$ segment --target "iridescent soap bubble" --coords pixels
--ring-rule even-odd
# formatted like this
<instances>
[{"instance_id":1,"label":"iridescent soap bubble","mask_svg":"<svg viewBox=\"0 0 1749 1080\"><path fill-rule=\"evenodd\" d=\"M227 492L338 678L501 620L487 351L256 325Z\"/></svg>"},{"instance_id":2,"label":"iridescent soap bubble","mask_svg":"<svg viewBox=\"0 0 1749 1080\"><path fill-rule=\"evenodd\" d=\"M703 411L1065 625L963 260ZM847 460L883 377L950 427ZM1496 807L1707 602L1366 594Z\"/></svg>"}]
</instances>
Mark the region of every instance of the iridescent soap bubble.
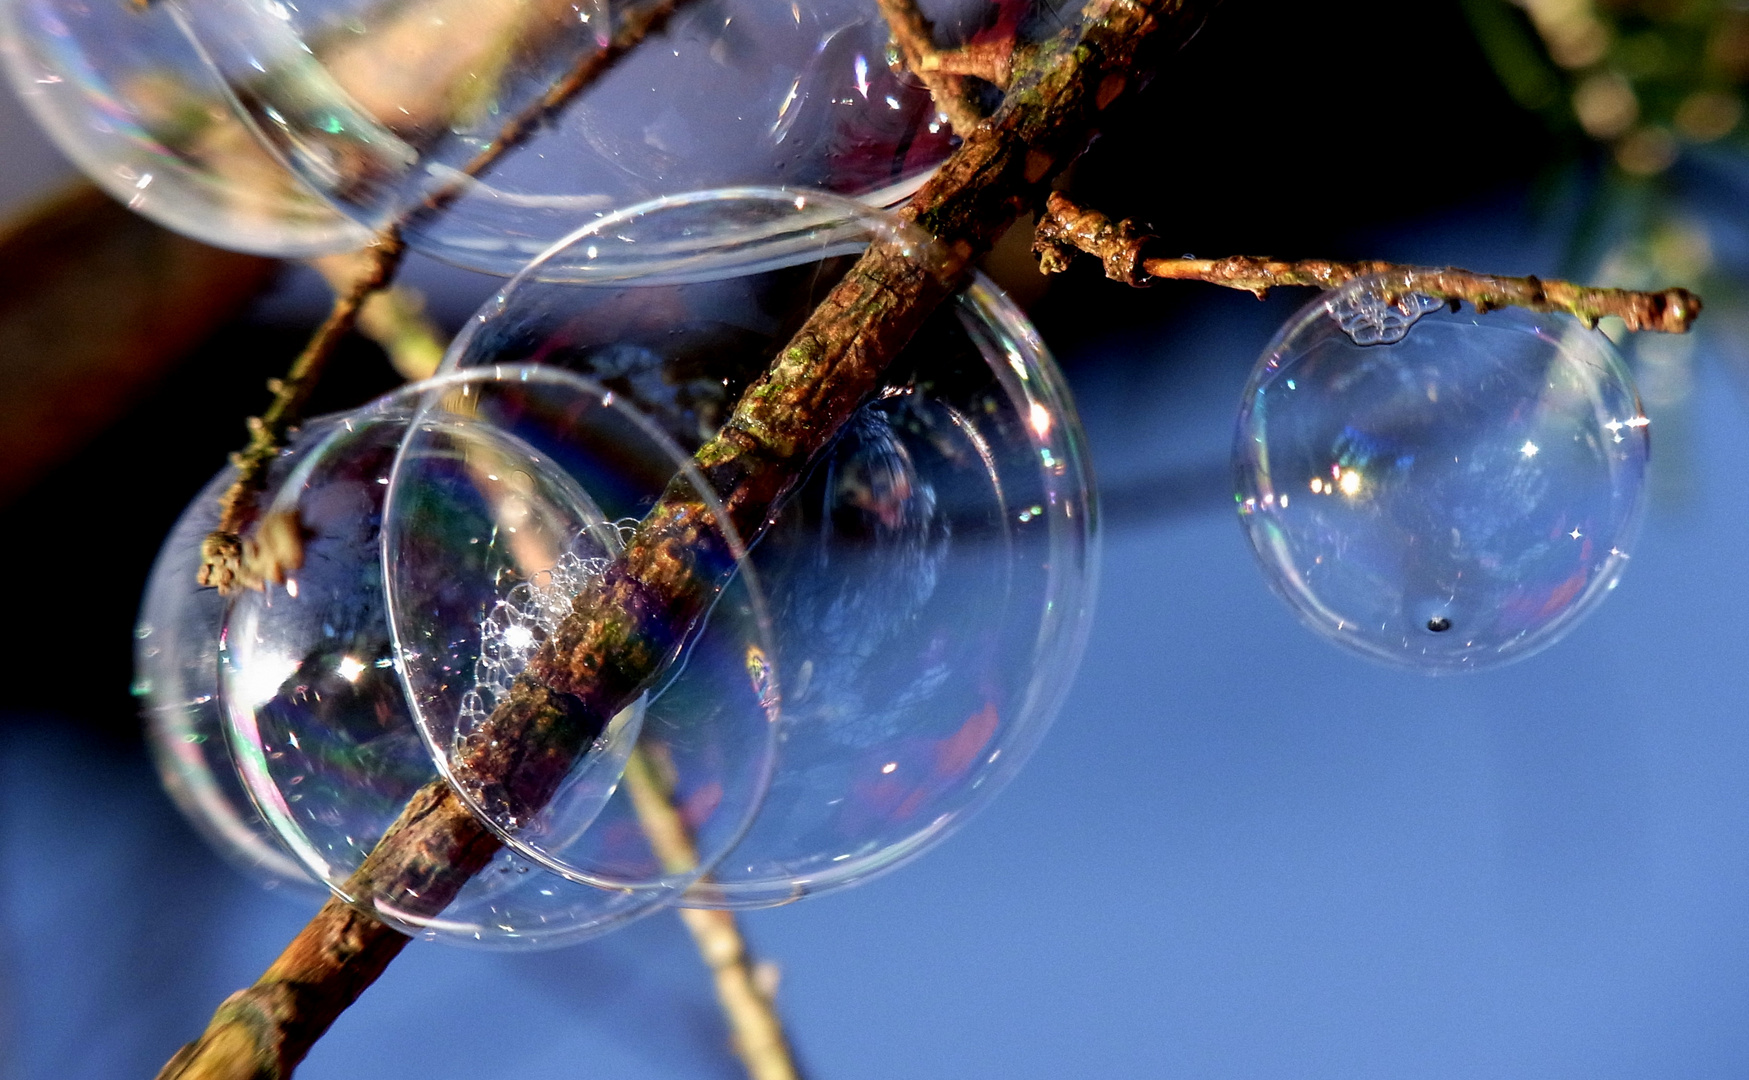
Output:
<instances>
[{"instance_id":1,"label":"iridescent soap bubble","mask_svg":"<svg viewBox=\"0 0 1749 1080\"><path fill-rule=\"evenodd\" d=\"M1284 326L1263 353L1242 400L1234 451L1240 517L1269 582L1307 626L1368 657L1433 672L1479 669L1517 660L1557 641L1614 589L1629 558L1643 503L1649 425L1625 366L1609 339L1566 315L1450 308L1408 289L1401 278L1358 279L1309 304Z\"/></svg>"},{"instance_id":2,"label":"iridescent soap bubble","mask_svg":"<svg viewBox=\"0 0 1749 1080\"><path fill-rule=\"evenodd\" d=\"M140 700L146 724L146 740L164 787L184 816L222 856L267 888L289 887L301 896L326 892L287 851L257 812L240 782L225 737L219 697L218 646L225 605L218 591L197 584L201 543L219 525L219 499L237 478L234 467L226 467L205 486L178 519L161 548L148 580L135 630L135 694ZM306 448L323 437L333 421L321 419L305 423L269 468L269 484L278 484Z\"/></svg>"},{"instance_id":3,"label":"iridescent soap bubble","mask_svg":"<svg viewBox=\"0 0 1749 1080\"><path fill-rule=\"evenodd\" d=\"M0 54L11 84L58 147L109 194L165 227L220 247L278 257L294 257L355 249L369 242L369 232L336 211L268 152L230 104L226 87L161 5L146 8L121 0L0 0Z\"/></svg>"},{"instance_id":4,"label":"iridescent soap bubble","mask_svg":"<svg viewBox=\"0 0 1749 1080\"><path fill-rule=\"evenodd\" d=\"M651 197L731 184L782 183L826 188L885 205L906 197L951 150L955 139L921 82L894 69L888 32L875 0L700 0L677 4L663 27L592 75L550 118L500 157L493 148L508 122L536 107L614 35L666 5L666 0L536 0L314 0L289 6L274 0L173 0L182 16L266 137L293 167L349 214L374 228L411 213L405 232L411 246L458 265L508 275L587 220ZM1000 9L966 0L931 6L944 47L966 40L999 15Z\"/></svg>"},{"instance_id":5,"label":"iridescent soap bubble","mask_svg":"<svg viewBox=\"0 0 1749 1080\"><path fill-rule=\"evenodd\" d=\"M446 941L506 948L548 947L597 933L670 903L742 834L768 777L775 731L766 689L748 673L747 644L734 641L734 670L725 673L716 637L725 627L759 632L758 600L748 575L724 587L707 629L696 636L688 667L579 738L566 780L547 809L512 806L522 817L506 820L498 803L482 801L490 823L511 843L451 898L431 892L364 893L351 876L412 798L448 777L478 800L483 778L465 774L451 755L503 671L531 643L508 631L549 632L542 609L564 606L554 589L598 573L620 542L619 526L599 513L619 493L610 484L665 483L683 456L669 444L660 461L641 456L624 437L642 429L601 390L566 372L512 370L464 373L405 389L345 418L264 501L263 521L299 538L297 553L277 568L262 591L242 591L229 604L222 637L221 682L229 738L249 793L292 854L338 896L411 933ZM632 755L673 782L694 841L685 866L657 851L617 784ZM516 848L533 844L593 871L595 884L581 884L531 864ZM414 716L445 707L449 739L436 759ZM668 688L684 684L705 698L694 712ZM623 470L604 478L590 470L609 451ZM393 625L387 580L399 589ZM488 658L481 641L494 638L498 649ZM509 619L501 600L528 619Z\"/></svg>"},{"instance_id":6,"label":"iridescent soap bubble","mask_svg":"<svg viewBox=\"0 0 1749 1080\"><path fill-rule=\"evenodd\" d=\"M748 837L691 891L687 904L760 907L848 885L900 864L942 840L1011 780L1052 720L1080 657L1096 571L1094 506L1080 428L1061 376L1021 313L983 277L952 278L946 253L913 225L841 198L771 189L740 189L668 199L628 209L576 234L506 287L459 337L445 363L452 367L533 360L583 372L641 408L688 448L713 437L740 398L858 257L873 244L891 245L941 277L950 294L811 468L750 553L772 613L783 692L784 731L772 786Z\"/></svg>"},{"instance_id":7,"label":"iridescent soap bubble","mask_svg":"<svg viewBox=\"0 0 1749 1080\"><path fill-rule=\"evenodd\" d=\"M419 726L441 769L472 807L515 849L576 880L613 889L655 892L683 890L741 838L768 779L775 746L777 689L769 625L757 583L726 513L687 454L620 395L561 369L538 366L474 393L480 370L446 376L460 393L429 393L403 441L389 487L382 528L391 621ZM551 796L532 806L515 783L482 772L476 762L507 737L490 720L528 666L586 593L624 591L642 605L657 602L641 584L628 589L619 561L640 522L664 496L696 499L689 519L696 527L685 554L692 577L710 589L696 627L667 626L651 641L667 667L612 723ZM684 859L651 832L645 791L620 782L632 755L660 785L687 837Z\"/></svg>"}]
</instances>

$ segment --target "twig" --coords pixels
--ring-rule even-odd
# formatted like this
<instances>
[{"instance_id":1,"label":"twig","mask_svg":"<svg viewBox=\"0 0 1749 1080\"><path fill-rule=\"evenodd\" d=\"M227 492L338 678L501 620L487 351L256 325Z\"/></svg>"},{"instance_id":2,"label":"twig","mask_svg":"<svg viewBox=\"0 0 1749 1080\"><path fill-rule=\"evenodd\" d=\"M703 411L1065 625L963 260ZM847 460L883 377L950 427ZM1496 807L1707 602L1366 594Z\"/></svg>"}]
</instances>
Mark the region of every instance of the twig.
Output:
<instances>
[{"instance_id":1,"label":"twig","mask_svg":"<svg viewBox=\"0 0 1749 1080\"><path fill-rule=\"evenodd\" d=\"M455 176L376 237L367 266L347 290L338 293L332 310L285 377L270 384L275 397L261 417L249 419L250 442L233 460L239 476L221 498L221 523L202 541L199 583L228 593L239 587L259 588L297 565L296 542L277 554L243 539L242 532L255 520L256 499L265 480L266 468L281 448L285 435L297 422L331 355L360 319L366 300L393 281L404 253L403 228L419 218L440 212L467 190L468 180L482 174L652 33L661 31L684 0L658 0L629 14L609 42L585 56L540 99L506 122L495 139Z\"/></svg>"},{"instance_id":2,"label":"twig","mask_svg":"<svg viewBox=\"0 0 1749 1080\"><path fill-rule=\"evenodd\" d=\"M675 484L639 527L620 558L579 596L570 615L483 726L488 735L469 755L468 773L497 778L497 796L524 807L540 807L605 721L645 687L704 610L731 552L702 505ZM1047 42L1017 50L1011 86L995 115L976 127L912 200L905 213L937 237L960 270L1043 195L1043 187L1085 147L1103 111L1150 74L1162 54L1185 40L1206 5L1198 0L1090 0L1077 23ZM876 244L868 250L741 400L727 426L695 457L743 536L752 540L812 457L877 387L882 374L930 312L952 292L942 274L920 266L904 244ZM312 1040L381 970L370 964L362 980L333 960L338 915L329 905L248 994L273 999L279 982L293 986L305 1011L289 1016L265 1010L217 1015L205 1034L163 1077L176 1080L283 1080ZM432 912L440 911L490 854L490 839L458 796L438 781L423 790L354 876L355 894L406 898L413 890Z\"/></svg>"},{"instance_id":3,"label":"twig","mask_svg":"<svg viewBox=\"0 0 1749 1080\"><path fill-rule=\"evenodd\" d=\"M961 73L946 71L938 65L942 54L934 46L932 25L911 0L876 0L905 65L919 78L930 92L937 109L947 120L952 129L963 138L983 120L983 113L965 85Z\"/></svg>"},{"instance_id":4,"label":"twig","mask_svg":"<svg viewBox=\"0 0 1749 1080\"><path fill-rule=\"evenodd\" d=\"M608 42L586 56L568 73L552 85L539 101L526 108L502 127L497 137L461 170L466 177L478 177L493 165L506 153L535 132L580 93L605 74L622 58L650 35L661 32L679 8L691 0L654 0L643 7L631 9ZM429 197L415 213L427 213L441 209L465 190L465 183L454 182Z\"/></svg>"},{"instance_id":5,"label":"twig","mask_svg":"<svg viewBox=\"0 0 1749 1080\"><path fill-rule=\"evenodd\" d=\"M756 963L731 911L679 908L678 913L714 978L719 1004L731 1028L733 1046L751 1080L798 1080L800 1076L771 996L761 987ZM697 853L693 838L673 800L672 783L665 779L651 758L639 748L630 757L623 778L636 815L659 860L669 873L684 873L697 866Z\"/></svg>"},{"instance_id":6,"label":"twig","mask_svg":"<svg viewBox=\"0 0 1749 1080\"><path fill-rule=\"evenodd\" d=\"M1060 193L1052 193L1037 228L1034 248L1044 272L1061 272L1077 251L1101 257L1108 278L1138 286L1162 279L1194 280L1252 292L1261 298L1274 286L1308 286L1331 290L1359 277L1381 274L1390 278L1392 287L1450 302L1468 301L1481 311L1510 306L1572 314L1589 328L1606 316L1620 317L1630 331L1686 332L1702 310L1702 298L1682 287L1651 292L1582 286L1565 281L1483 274L1454 268L1421 268L1379 261L1335 262L1324 260L1284 261L1242 256L1214 259L1152 257L1147 252L1158 241L1127 219L1115 223L1099 212L1082 208Z\"/></svg>"},{"instance_id":7,"label":"twig","mask_svg":"<svg viewBox=\"0 0 1749 1080\"><path fill-rule=\"evenodd\" d=\"M387 286L400 260L398 229L383 234L396 242L387 258L384 243L356 254L311 260L336 291L336 306L286 380L274 382L275 406L252 430L246 461L269 462L292 419L270 426L276 419L295 418L334 346L354 326L381 344L398 372L412 380L431 375L444 348L420 309L419 297ZM334 1016L322 1016L320 1003L306 1007L286 990L308 982L305 957L340 957L331 977L362 979L346 1001L373 981L406 941L403 935L335 901L326 906L277 965L253 988L235 996L220 1009L230 1029L280 1025L288 1035L270 1040L276 1067L287 1075ZM751 957L732 913L684 910L681 916L715 978L719 999L735 1037L735 1047L754 1080L793 1080L799 1076L771 1000L760 992ZM497 137L461 171L468 177L482 174L647 36L660 31L685 0L661 0L631 14L607 45L588 56L536 103L504 126ZM284 577L281 562L299 562L301 542L294 528L263 529L249 542L238 538L260 482L241 481L226 493L224 511L234 526L208 536L203 552L203 581L226 589ZM193 1062L194 1043L168 1065L163 1075L223 1075L236 1066L229 1049L232 1040L219 1039L204 1065ZM684 830L672 805L646 794L639 811L652 829ZM402 220L439 212L465 190L464 183L452 180ZM472 847L495 851L496 844L483 834L471 836L458 820L456 834ZM321 1017L308 1040L288 1017ZM251 1040L242 1051L251 1060L258 1056L261 1040ZM263 542L260 533L279 538L279 543ZM261 464L254 464L250 476L262 476Z\"/></svg>"},{"instance_id":8,"label":"twig","mask_svg":"<svg viewBox=\"0 0 1749 1080\"><path fill-rule=\"evenodd\" d=\"M799 1080L800 1074L768 990L760 985L760 967L755 964L732 912L679 907L676 911L692 936L698 950L713 973L720 1007L731 1025L734 1049L752 1080Z\"/></svg>"},{"instance_id":9,"label":"twig","mask_svg":"<svg viewBox=\"0 0 1749 1080\"><path fill-rule=\"evenodd\" d=\"M917 57L915 71L921 76L933 72L978 78L1000 88L1005 88L1010 77L1015 42L1013 38L1001 38L993 40L969 43L956 49L927 51Z\"/></svg>"},{"instance_id":10,"label":"twig","mask_svg":"<svg viewBox=\"0 0 1749 1080\"><path fill-rule=\"evenodd\" d=\"M425 298L413 287L396 285L380 290L367 299L357 318L357 330L382 348L395 371L410 382L430 377L436 372L446 348L445 336L425 314ZM371 258L372 249L367 248L356 252L315 257L305 261L321 274L336 294L342 293L359 274L362 262Z\"/></svg>"},{"instance_id":11,"label":"twig","mask_svg":"<svg viewBox=\"0 0 1749 1080\"><path fill-rule=\"evenodd\" d=\"M283 377L268 384L274 398L261 416L248 418L249 443L231 458L238 477L220 498L220 523L202 542L198 583L228 593L239 587L260 588L265 580L283 579L284 563L297 566L296 553L278 554L243 539L241 533L255 518L257 497L265 482L267 467L279 452L287 433L295 425L335 349L354 326L366 299L390 280L405 251L397 230L390 229L381 234L370 251L371 257L353 284L337 296L329 315Z\"/></svg>"}]
</instances>

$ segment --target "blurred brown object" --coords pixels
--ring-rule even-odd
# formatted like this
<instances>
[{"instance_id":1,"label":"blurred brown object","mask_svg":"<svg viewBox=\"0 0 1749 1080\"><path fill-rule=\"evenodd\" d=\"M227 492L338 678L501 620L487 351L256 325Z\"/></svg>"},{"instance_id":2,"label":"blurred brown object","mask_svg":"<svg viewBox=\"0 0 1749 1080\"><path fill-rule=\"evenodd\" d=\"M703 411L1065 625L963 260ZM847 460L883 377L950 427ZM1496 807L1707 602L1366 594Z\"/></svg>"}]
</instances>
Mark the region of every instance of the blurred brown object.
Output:
<instances>
[{"instance_id":1,"label":"blurred brown object","mask_svg":"<svg viewBox=\"0 0 1749 1080\"><path fill-rule=\"evenodd\" d=\"M122 414L135 399L266 285L278 264L273 260L219 250L172 233L127 210L92 186L81 184L0 225L0 396L0 506L10 502L41 475Z\"/></svg>"}]
</instances>

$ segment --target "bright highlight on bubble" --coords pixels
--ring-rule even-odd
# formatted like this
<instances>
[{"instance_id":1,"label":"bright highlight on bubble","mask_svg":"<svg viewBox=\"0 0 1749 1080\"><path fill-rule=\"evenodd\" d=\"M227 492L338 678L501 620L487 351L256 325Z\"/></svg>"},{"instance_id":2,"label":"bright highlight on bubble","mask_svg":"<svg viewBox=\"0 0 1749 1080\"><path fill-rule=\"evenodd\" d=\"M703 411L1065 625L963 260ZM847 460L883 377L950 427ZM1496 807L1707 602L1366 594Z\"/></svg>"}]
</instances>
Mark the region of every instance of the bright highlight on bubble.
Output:
<instances>
[{"instance_id":1,"label":"bright highlight on bubble","mask_svg":"<svg viewBox=\"0 0 1749 1080\"><path fill-rule=\"evenodd\" d=\"M1457 312L1382 278L1351 282L1301 309L1266 348L1244 392L1235 441L1236 498L1242 523L1270 584L1302 621L1331 640L1374 659L1433 672L1480 669L1520 659L1559 640L1614 588L1628 559L1643 503L1648 426L1625 366L1607 338L1568 317L1509 309L1489 313Z\"/></svg>"},{"instance_id":2,"label":"bright highlight on bubble","mask_svg":"<svg viewBox=\"0 0 1749 1080\"><path fill-rule=\"evenodd\" d=\"M149 577L134 634L135 692L144 713L146 740L165 790L191 824L228 861L264 887L308 897L325 891L292 856L257 812L237 774L226 740L220 700L218 642L226 605L216 590L199 586L196 579L202 541L219 523L219 498L236 478L236 470L229 466L212 479L188 505L164 542ZM334 422L324 417L304 423L269 467L268 484L276 487L310 447L321 442Z\"/></svg>"},{"instance_id":3,"label":"bright highlight on bubble","mask_svg":"<svg viewBox=\"0 0 1749 1080\"><path fill-rule=\"evenodd\" d=\"M263 495L262 520L296 521L299 551L283 568L284 583L234 595L214 636L225 728L243 784L280 843L336 896L411 934L484 948L531 949L566 944L671 904L743 835L768 781L774 752L776 677L768 662L749 672L748 652L769 651L768 629L753 573L738 566L738 540L722 531L722 548L698 549L698 565L717 589L708 615L687 639L687 660L610 717L570 716L574 728L522 746L552 772L553 790L535 806L518 801L517 775L479 773L470 750L532 652L563 618L576 595L604 577L624 541L620 520L641 517L674 477L700 482L686 454L596 384L551 368L469 371L407 388L346 416ZM506 844L472 878L382 881L357 872L410 802L432 798L447 782L465 795ZM682 861L656 848L621 777L639 760L691 841ZM531 862L532 850L572 879Z\"/></svg>"}]
</instances>

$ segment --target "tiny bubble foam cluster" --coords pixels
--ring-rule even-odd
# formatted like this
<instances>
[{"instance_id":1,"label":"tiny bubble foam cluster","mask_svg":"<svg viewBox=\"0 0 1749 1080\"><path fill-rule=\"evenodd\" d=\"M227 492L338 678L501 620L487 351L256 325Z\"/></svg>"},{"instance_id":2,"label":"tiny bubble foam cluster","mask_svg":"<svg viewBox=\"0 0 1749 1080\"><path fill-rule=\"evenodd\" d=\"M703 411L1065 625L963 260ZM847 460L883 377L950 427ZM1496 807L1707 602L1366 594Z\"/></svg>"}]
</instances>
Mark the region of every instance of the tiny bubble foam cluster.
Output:
<instances>
[{"instance_id":1,"label":"tiny bubble foam cluster","mask_svg":"<svg viewBox=\"0 0 1749 1080\"><path fill-rule=\"evenodd\" d=\"M1374 289L1348 290L1343 288L1323 301L1325 308L1347 336L1357 345L1364 346L1396 343L1402 340L1419 319L1443 306L1442 302L1420 293L1405 293L1392 298Z\"/></svg>"},{"instance_id":2,"label":"tiny bubble foam cluster","mask_svg":"<svg viewBox=\"0 0 1749 1080\"><path fill-rule=\"evenodd\" d=\"M464 741L509 693L511 684L570 611L573 598L589 582L598 578L609 562L605 557L583 558L567 550L555 565L512 587L503 599L498 600L480 627L480 651L475 670L475 689L462 697L458 738Z\"/></svg>"},{"instance_id":3,"label":"tiny bubble foam cluster","mask_svg":"<svg viewBox=\"0 0 1749 1080\"><path fill-rule=\"evenodd\" d=\"M1608 339L1567 316L1508 309L1485 314L1455 310L1380 278L1359 279L1304 307L1266 348L1245 390L1234 444L1236 498L1242 523L1271 587L1319 634L1374 659L1433 672L1481 669L1522 658L1561 639L1614 588L1627 564L1643 501L1649 427L1625 367Z\"/></svg>"}]
</instances>

